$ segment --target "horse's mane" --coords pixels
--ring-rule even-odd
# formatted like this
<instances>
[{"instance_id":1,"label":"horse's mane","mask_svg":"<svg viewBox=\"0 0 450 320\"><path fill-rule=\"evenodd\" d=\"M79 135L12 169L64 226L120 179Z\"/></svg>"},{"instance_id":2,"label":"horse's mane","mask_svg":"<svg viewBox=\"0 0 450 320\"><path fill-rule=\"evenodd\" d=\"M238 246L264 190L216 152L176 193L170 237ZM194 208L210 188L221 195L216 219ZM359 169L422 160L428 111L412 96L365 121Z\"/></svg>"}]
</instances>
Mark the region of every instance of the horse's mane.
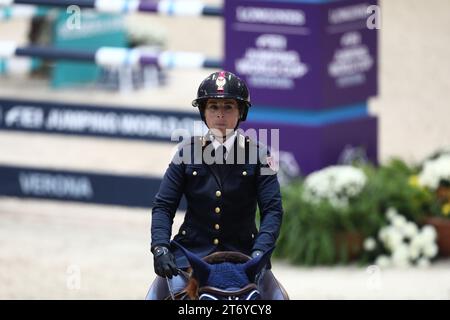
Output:
<instances>
[{"instance_id":1,"label":"horse's mane","mask_svg":"<svg viewBox=\"0 0 450 320\"><path fill-rule=\"evenodd\" d=\"M188 283L185 289L186 293L190 300L198 300L198 281L192 277L190 277L188 281ZM189 273L193 272L192 271L191 267L190 269L189 267Z\"/></svg>"}]
</instances>

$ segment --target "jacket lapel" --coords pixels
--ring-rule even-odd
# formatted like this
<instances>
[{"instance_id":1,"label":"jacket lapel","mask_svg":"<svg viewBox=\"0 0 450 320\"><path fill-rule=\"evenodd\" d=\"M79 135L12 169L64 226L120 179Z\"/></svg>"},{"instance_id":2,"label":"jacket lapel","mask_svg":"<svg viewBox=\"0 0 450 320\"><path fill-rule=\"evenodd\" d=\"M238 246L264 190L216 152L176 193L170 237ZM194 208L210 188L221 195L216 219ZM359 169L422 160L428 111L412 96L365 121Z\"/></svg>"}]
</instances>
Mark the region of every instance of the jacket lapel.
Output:
<instances>
[{"instance_id":1,"label":"jacket lapel","mask_svg":"<svg viewBox=\"0 0 450 320\"><path fill-rule=\"evenodd\" d=\"M216 181L218 186L222 189L222 182L220 178L220 175L215 165L210 165L204 162L204 159L203 161L203 165L205 166L210 170L214 177ZM202 154L207 146L212 143L210 139L208 139L208 136L205 136L201 138L203 139L202 143Z\"/></svg>"},{"instance_id":2,"label":"jacket lapel","mask_svg":"<svg viewBox=\"0 0 450 320\"><path fill-rule=\"evenodd\" d=\"M224 184L226 180L230 175L230 174L236 170L242 170L243 164L244 162L245 164L245 154L241 151L246 151L244 150L239 150L241 147L241 149L245 149L245 144L240 143L242 142L241 137L240 139L241 134L238 132L232 149L231 150L227 158L227 162L232 164L228 164L225 166L226 168L222 183L223 184ZM238 159L238 157L244 155L244 159ZM234 162L230 162L232 158Z\"/></svg>"},{"instance_id":3,"label":"jacket lapel","mask_svg":"<svg viewBox=\"0 0 450 320\"><path fill-rule=\"evenodd\" d=\"M238 130L237 135L232 148L227 158L228 163L225 167L225 172L222 180L220 177L220 173L216 165L209 165L203 162L204 165L210 170L214 177L219 187L222 188L225 183L226 179L230 176L230 174L236 170L242 170L247 157L245 153L245 137ZM211 142L207 134L203 139L202 150L204 150ZM243 160L238 158L244 156ZM233 158L234 162L231 161Z\"/></svg>"}]
</instances>

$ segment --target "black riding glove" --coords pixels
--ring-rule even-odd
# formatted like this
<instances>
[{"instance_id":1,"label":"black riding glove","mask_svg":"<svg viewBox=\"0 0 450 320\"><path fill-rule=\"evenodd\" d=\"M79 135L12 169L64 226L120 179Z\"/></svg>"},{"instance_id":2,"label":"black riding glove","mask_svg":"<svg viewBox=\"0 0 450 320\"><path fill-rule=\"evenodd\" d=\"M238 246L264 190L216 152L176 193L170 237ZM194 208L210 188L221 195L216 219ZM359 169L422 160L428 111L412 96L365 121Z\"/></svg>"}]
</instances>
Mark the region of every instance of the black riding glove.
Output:
<instances>
[{"instance_id":1,"label":"black riding glove","mask_svg":"<svg viewBox=\"0 0 450 320\"><path fill-rule=\"evenodd\" d=\"M168 248L162 246L158 246L153 249L154 261L154 268L156 274L162 277L167 277L171 279L173 275L174 276L178 275L178 271L173 254L169 250Z\"/></svg>"}]
</instances>

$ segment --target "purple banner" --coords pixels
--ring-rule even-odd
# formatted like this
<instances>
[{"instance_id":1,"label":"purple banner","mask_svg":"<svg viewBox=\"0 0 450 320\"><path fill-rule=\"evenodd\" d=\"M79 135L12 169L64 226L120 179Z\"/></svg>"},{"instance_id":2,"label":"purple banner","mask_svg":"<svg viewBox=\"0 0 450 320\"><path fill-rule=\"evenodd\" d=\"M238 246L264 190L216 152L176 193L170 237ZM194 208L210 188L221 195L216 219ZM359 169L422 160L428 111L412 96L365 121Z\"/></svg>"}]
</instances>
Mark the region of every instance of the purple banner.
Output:
<instances>
[{"instance_id":1,"label":"purple banner","mask_svg":"<svg viewBox=\"0 0 450 320\"><path fill-rule=\"evenodd\" d=\"M377 0L346 0L322 4L241 0L226 0L225 5L225 69L234 72L244 79L249 86L253 103L257 105L319 110L364 101L377 94L377 29L370 29L367 25L371 5L377 4Z\"/></svg>"},{"instance_id":2,"label":"purple banner","mask_svg":"<svg viewBox=\"0 0 450 320\"><path fill-rule=\"evenodd\" d=\"M369 116L361 118L324 125L318 126L296 125L277 123L247 122L242 123L241 126L244 130L251 128L256 130L263 129L279 129L279 148L280 154L290 153L296 161L301 174L304 175L323 168L327 166L345 162L353 157L364 158L364 160L377 164L378 162L377 133L378 122L376 117ZM280 158L280 164L284 161Z\"/></svg>"}]
</instances>

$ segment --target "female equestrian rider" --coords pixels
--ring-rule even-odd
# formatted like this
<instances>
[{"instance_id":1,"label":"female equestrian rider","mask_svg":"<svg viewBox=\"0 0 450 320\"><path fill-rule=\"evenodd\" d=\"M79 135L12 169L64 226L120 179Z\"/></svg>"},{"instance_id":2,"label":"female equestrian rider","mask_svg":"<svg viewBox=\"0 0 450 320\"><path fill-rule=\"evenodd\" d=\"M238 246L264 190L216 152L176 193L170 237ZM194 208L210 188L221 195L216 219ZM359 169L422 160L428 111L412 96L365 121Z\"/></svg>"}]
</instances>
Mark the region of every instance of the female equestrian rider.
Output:
<instances>
[{"instance_id":1,"label":"female equestrian rider","mask_svg":"<svg viewBox=\"0 0 450 320\"><path fill-rule=\"evenodd\" d=\"M152 212L151 237L151 250L154 256L154 269L158 276L148 294L148 299L159 299L167 293L167 283L165 277L170 278L174 290L181 288L185 284L177 270L189 267L189 263L181 251L170 244L172 224L180 199L184 195L187 201L187 208L184 221L174 239L201 258L218 251L237 251L253 257L260 255L274 246L279 234L283 213L280 189L276 173L267 148L263 145L243 135L238 128L241 121L245 121L251 104L247 85L239 78L230 72L220 71L210 75L200 84L196 98L192 103L199 111L201 117L209 129L205 136L193 138L179 147L165 174L158 193L155 197ZM260 211L260 226L258 231L255 222L257 204ZM264 278L274 281L273 275L268 269L264 274Z\"/></svg>"}]
</instances>

